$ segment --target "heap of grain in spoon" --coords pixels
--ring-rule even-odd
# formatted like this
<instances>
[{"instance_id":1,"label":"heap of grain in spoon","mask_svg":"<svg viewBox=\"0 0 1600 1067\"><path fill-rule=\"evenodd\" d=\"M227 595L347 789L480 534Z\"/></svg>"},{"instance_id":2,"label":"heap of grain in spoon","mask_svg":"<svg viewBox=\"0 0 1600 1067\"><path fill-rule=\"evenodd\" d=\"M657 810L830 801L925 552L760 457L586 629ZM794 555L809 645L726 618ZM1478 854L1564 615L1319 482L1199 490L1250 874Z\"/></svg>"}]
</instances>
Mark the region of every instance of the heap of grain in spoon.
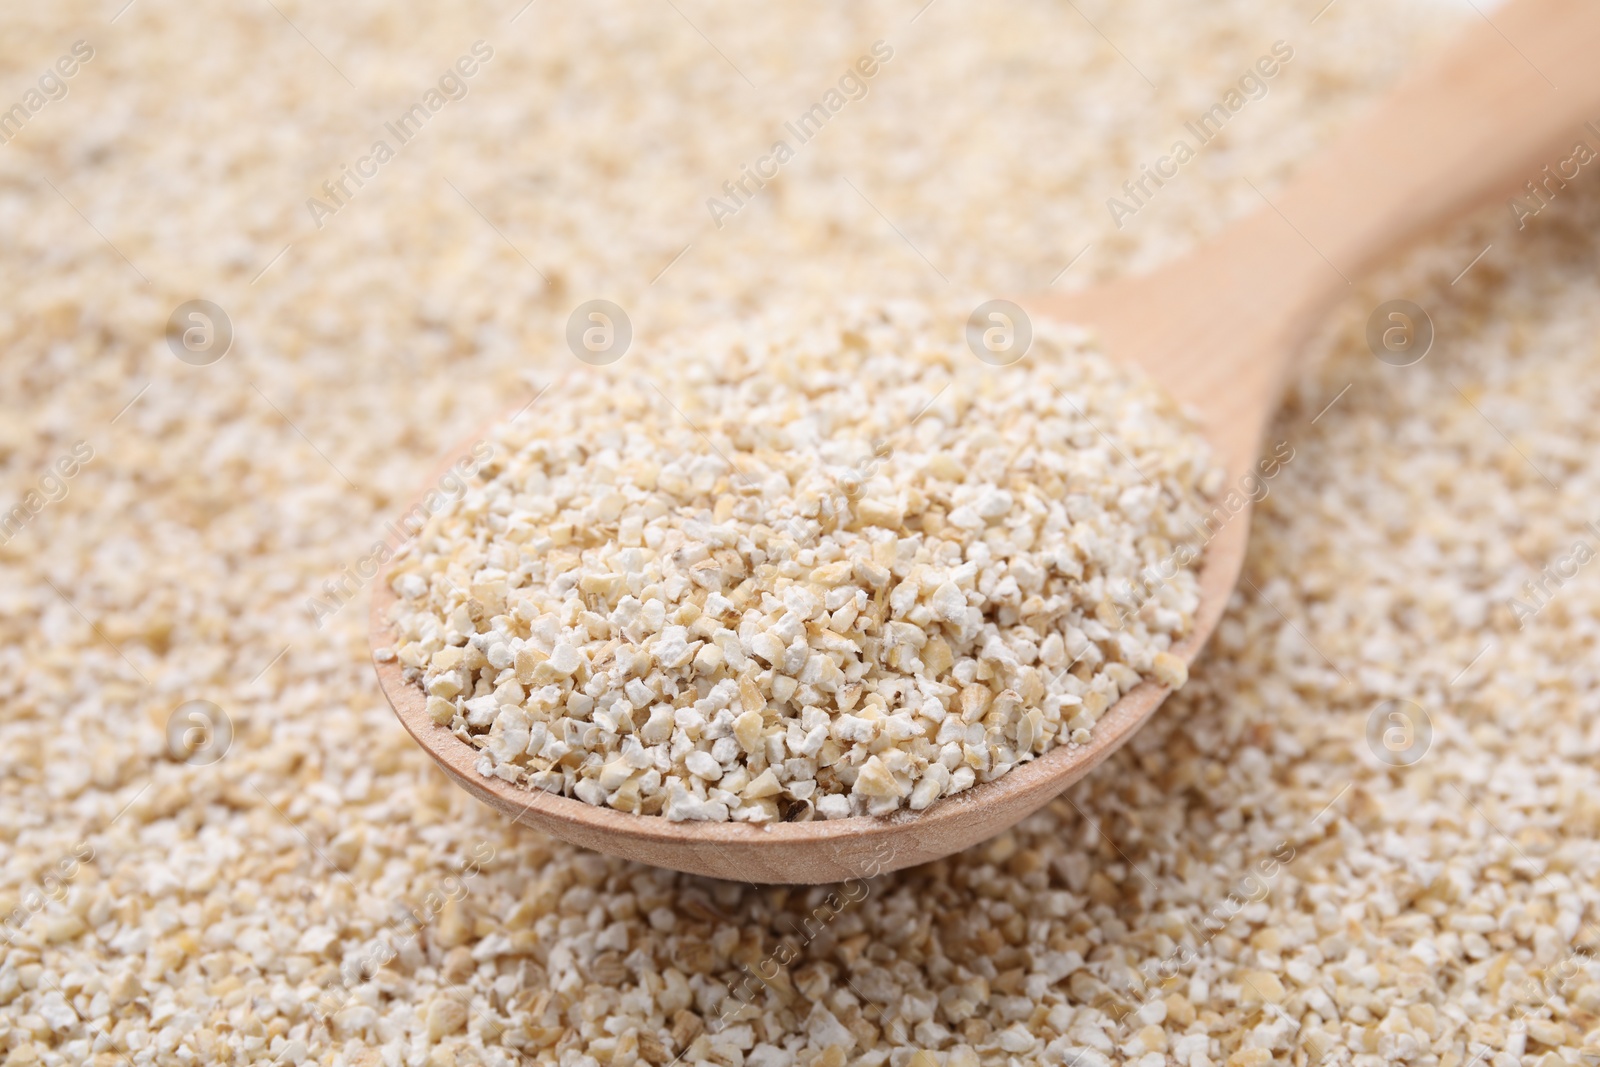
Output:
<instances>
[{"instance_id":1,"label":"heap of grain in spoon","mask_svg":"<svg viewBox=\"0 0 1600 1067\"><path fill-rule=\"evenodd\" d=\"M1039 323L1028 356L1011 367L985 365L962 342L961 318L910 304L856 305L825 320L789 314L713 330L605 368L577 366L531 411L488 432L493 455L466 492L439 511L390 566L397 657L427 694L430 718L479 750L478 773L648 817L757 823L913 812L993 778L1057 746L1086 744L1103 712L1144 679L1181 687L1186 665L1169 650L1192 628L1199 601L1195 538L1222 477L1200 435L1152 384L1093 350L1080 330Z\"/></svg>"}]
</instances>

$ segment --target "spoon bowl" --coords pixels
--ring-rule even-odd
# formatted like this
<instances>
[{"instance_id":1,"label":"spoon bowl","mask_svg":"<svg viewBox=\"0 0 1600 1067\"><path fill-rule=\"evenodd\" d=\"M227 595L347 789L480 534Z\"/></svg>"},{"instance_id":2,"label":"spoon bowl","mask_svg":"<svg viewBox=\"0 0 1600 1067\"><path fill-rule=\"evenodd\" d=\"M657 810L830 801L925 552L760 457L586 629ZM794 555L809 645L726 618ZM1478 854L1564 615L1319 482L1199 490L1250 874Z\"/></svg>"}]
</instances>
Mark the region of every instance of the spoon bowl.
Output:
<instances>
[{"instance_id":1,"label":"spoon bowl","mask_svg":"<svg viewBox=\"0 0 1600 1067\"><path fill-rule=\"evenodd\" d=\"M1600 7L1580 0L1514 0L1470 27L1454 45L1270 195L1244 179L1260 207L1193 254L1144 277L1119 281L1075 295L1043 294L1020 300L1028 315L1060 318L1092 328L1111 357L1132 360L1197 417L1234 491L1209 525L1200 574L1200 604L1193 630L1171 651L1191 664L1215 628L1242 569L1250 518L1250 484L1265 427L1274 414L1290 358L1328 309L1351 290L1352 280L1403 244L1498 196L1515 195L1580 140L1600 152L1600 125L1584 123L1600 111L1600 67L1591 58L1600 41ZM939 858L991 838L1043 806L1117 750L1166 698L1169 688L1147 680L1122 697L1096 722L1087 745L1057 747L1001 776L914 813L768 824L684 822L630 814L478 774L477 751L426 715L424 694L398 661L374 658L381 687L405 728L451 777L473 795L515 820L578 845L666 868L738 881L818 884L865 878ZM374 651L396 644L388 616L395 600L385 567L374 584L369 636ZM1397 322L1402 339L1416 322Z\"/></svg>"},{"instance_id":2,"label":"spoon bowl","mask_svg":"<svg viewBox=\"0 0 1600 1067\"><path fill-rule=\"evenodd\" d=\"M517 821L578 845L661 867L732 880L792 884L823 884L873 876L936 859L990 838L1038 810L1105 759L1137 729L1171 690L1148 680L1118 700L1096 723L1089 744L1075 748L1057 747L993 780L939 801L920 813L905 811L890 816L766 824L674 822L658 816L633 815L561 795L519 786L476 772L477 750L428 718L422 688L406 679L399 660L374 661L381 686L404 727L452 779L474 796ZM1220 531L1207 548L1201 575L1201 603L1193 632L1171 651L1190 662L1215 627L1241 565L1248 534L1248 515L1238 514ZM370 623L373 648L393 647L395 639L387 614L396 597L384 581L374 584Z\"/></svg>"}]
</instances>

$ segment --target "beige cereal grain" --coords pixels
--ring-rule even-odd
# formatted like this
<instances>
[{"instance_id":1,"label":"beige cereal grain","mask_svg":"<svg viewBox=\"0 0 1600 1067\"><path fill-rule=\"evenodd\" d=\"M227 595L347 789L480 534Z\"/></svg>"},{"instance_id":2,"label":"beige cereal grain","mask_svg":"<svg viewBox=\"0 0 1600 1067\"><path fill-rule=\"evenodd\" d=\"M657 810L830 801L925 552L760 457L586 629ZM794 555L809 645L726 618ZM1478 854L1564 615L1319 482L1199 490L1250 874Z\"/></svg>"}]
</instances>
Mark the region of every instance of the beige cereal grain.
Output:
<instances>
[{"instance_id":1,"label":"beige cereal grain","mask_svg":"<svg viewBox=\"0 0 1600 1067\"><path fill-rule=\"evenodd\" d=\"M131 6L13 5L0 17L0 69L16 93L81 35L97 57L1 151L0 487L25 487L78 438L96 453L69 493L0 547L0 916L13 917L57 865L90 849L58 895L0 942L0 1055L14 1064L457 1064L739 1062L755 1067L875 1064L1082 1063L1552 1066L1592 1061L1600 1044L1600 977L1594 965L1600 781L1594 760L1598 596L1586 570L1521 631L1505 603L1597 515L1600 199L1579 181L1522 233L1494 211L1363 287L1338 314L1273 431L1298 451L1254 520L1248 579L1185 689L1107 766L1011 834L925 869L831 890L748 889L627 866L510 827L445 780L395 723L373 683L359 602L314 628L303 602L368 550L428 462L557 368L535 366L578 300L610 295L658 335L784 304L836 308L842 293L943 300L945 286L884 217L961 288L1014 293L1044 284L1091 242L1062 287L1161 261L1258 204L1288 169L1469 12L1342 0L1324 14L1239 0L1176 11L1164 4L1009 6L994 20L956 3L794 9L535 4L508 26L516 6L191 6L144 0ZM1121 231L1094 227L1112 187L1278 36L1294 42L1296 63L1163 198ZM877 37L897 47L895 62L756 202L720 232L701 220L711 188ZM303 199L479 36L497 49L485 76L321 231L310 230ZM1399 294L1426 304L1449 343L1411 369L1376 364L1360 338L1368 309ZM200 295L225 305L239 328L233 352L209 369L177 364L159 334L174 304ZM165 756L166 716L191 699L214 700L234 719L234 748L215 766L189 767ZM1380 766L1363 740L1374 705L1413 699L1433 718L1434 747L1408 770ZM466 1025L430 1041L428 1014L447 996L467 1005ZM385 942L395 955L346 991L340 972ZM1247 992L1244 975L1272 974L1285 995L1270 1011ZM765 986L740 983L779 950L796 953ZM1160 989L1137 991L1165 959L1180 967ZM717 1022L731 987L755 1005Z\"/></svg>"}]
</instances>

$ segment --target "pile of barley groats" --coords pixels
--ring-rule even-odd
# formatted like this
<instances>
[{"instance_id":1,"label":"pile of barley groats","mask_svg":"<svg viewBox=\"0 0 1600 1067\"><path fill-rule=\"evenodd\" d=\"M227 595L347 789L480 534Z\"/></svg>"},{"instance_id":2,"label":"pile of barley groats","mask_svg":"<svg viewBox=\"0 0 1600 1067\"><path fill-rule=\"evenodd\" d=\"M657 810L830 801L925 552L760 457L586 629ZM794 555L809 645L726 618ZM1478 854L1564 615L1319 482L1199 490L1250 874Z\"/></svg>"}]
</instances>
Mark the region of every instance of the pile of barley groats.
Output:
<instances>
[{"instance_id":1,"label":"pile of barley groats","mask_svg":"<svg viewBox=\"0 0 1600 1067\"><path fill-rule=\"evenodd\" d=\"M560 400L533 418L522 412L492 430L493 464L405 546L385 578L397 593L395 646L378 649L427 691L429 717L479 749L478 772L624 811L674 820L770 822L922 810L1058 745L1085 745L1100 714L1147 677L1182 686L1187 664L1169 648L1191 631L1199 602L1194 549L1224 475L1177 408L1136 372L1083 349L1072 331L1042 322L1022 367L998 374L963 344L961 321L906 302L813 321L762 321L650 355L653 377L579 370L551 385Z\"/></svg>"},{"instance_id":2,"label":"pile of barley groats","mask_svg":"<svg viewBox=\"0 0 1600 1067\"><path fill-rule=\"evenodd\" d=\"M1541 1065L1593 1063L1600 1047L1600 968L1595 964L1600 803L1594 503L1600 496L1600 304L1593 295L1600 197L1579 179L1523 223L1501 204L1352 291L1305 357L1265 448L1279 460L1255 515L1245 580L1187 685L1103 768L1001 838L923 868L803 890L711 882L591 855L508 823L449 783L396 723L373 679L364 617L378 560L421 552L406 509L431 477L441 525L498 466L470 447L490 419L527 404L522 424L575 418L553 381L581 369L564 340L573 308L603 298L627 309L634 343L607 373L686 396L645 354L774 315L822 324L867 296L875 307L1079 286L1161 262L1261 204L1295 165L1472 13L1344 0L1324 11L1241 1L1176 12L1152 1L974 8L952 1L726 10L708 4L466 5L403 14L385 4L193 7L140 0L130 6L44 5L3 14L0 107L21 106L0 147L0 398L0 1050L10 1064L818 1064ZM1134 215L1112 220L1105 204L1281 39L1294 59ZM1364 337L1374 307L1401 298L1427 310L1436 338L1420 362L1375 359ZM881 39L893 57L803 145L784 131ZM781 138L794 150L732 216L706 208ZM93 54L69 79L41 79L80 39ZM475 63L434 109L429 96L461 56ZM686 442L683 478L711 453Z\"/></svg>"}]
</instances>

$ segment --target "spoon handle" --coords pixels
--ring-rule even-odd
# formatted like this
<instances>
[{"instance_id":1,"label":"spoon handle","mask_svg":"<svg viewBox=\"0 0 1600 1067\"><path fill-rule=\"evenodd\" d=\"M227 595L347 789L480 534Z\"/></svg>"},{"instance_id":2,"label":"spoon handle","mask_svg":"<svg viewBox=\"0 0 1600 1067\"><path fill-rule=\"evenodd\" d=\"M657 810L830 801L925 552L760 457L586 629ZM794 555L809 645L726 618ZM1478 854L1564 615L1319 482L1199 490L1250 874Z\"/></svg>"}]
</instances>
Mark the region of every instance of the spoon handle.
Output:
<instances>
[{"instance_id":1,"label":"spoon handle","mask_svg":"<svg viewBox=\"0 0 1600 1067\"><path fill-rule=\"evenodd\" d=\"M1442 54L1406 79L1376 108L1311 157L1281 189L1257 189L1264 203L1205 246L1146 277L1084 293L1080 303L1058 299L1040 305L1072 321L1110 322L1104 333L1112 348L1140 362L1177 397L1201 412L1225 459L1241 470L1253 462L1266 424L1275 410L1291 358L1309 332L1365 271L1410 241L1500 196L1524 227L1576 182L1600 179L1600 4L1592 0L1515 0L1479 16Z\"/></svg>"},{"instance_id":2,"label":"spoon handle","mask_svg":"<svg viewBox=\"0 0 1600 1067\"><path fill-rule=\"evenodd\" d=\"M1478 12L1473 24L1436 60L1400 84L1380 108L1352 126L1292 179L1271 203L1333 267L1348 278L1368 268L1406 242L1496 198L1506 198L1507 209L1524 227L1572 182L1600 178L1600 5L1588 0L1516 0L1489 11L1470 1ZM1333 295L1345 288L1338 277L1331 277Z\"/></svg>"}]
</instances>

